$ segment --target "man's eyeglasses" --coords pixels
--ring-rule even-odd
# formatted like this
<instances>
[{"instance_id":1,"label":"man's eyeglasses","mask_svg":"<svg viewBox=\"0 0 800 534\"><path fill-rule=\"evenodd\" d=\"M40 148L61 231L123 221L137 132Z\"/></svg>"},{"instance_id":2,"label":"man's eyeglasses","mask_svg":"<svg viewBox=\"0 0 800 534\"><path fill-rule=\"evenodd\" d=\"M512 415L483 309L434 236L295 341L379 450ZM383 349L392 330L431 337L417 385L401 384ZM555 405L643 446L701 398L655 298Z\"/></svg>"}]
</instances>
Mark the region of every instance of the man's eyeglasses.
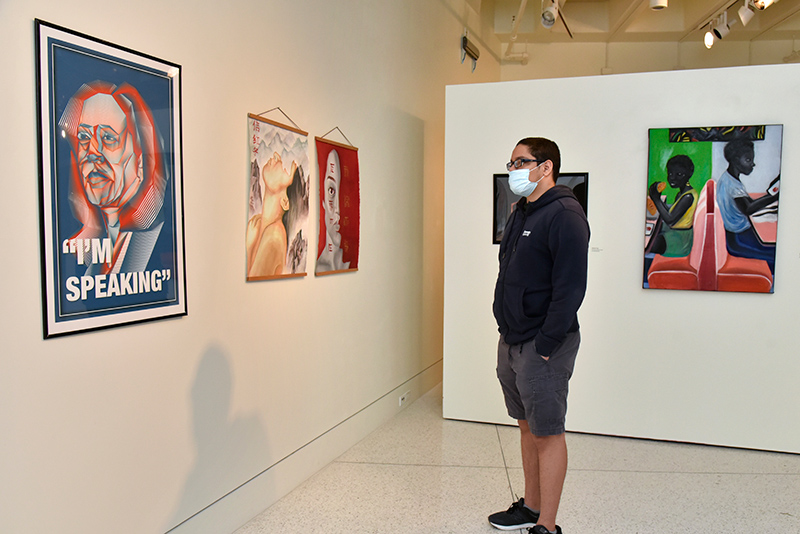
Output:
<instances>
[{"instance_id":1,"label":"man's eyeglasses","mask_svg":"<svg viewBox=\"0 0 800 534\"><path fill-rule=\"evenodd\" d=\"M519 159L508 162L506 165L508 171L512 171L512 168L517 169L521 168L525 164L534 162L539 163L540 161L536 159L517 158Z\"/></svg>"}]
</instances>

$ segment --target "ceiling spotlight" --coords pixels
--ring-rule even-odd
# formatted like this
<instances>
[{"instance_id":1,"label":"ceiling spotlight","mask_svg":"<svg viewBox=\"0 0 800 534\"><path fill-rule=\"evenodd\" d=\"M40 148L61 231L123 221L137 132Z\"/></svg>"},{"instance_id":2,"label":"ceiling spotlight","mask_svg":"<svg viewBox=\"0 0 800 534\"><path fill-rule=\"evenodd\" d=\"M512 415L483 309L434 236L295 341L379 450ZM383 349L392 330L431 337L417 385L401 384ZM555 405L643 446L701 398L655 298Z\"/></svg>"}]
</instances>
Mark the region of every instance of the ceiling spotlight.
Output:
<instances>
[{"instance_id":1,"label":"ceiling spotlight","mask_svg":"<svg viewBox=\"0 0 800 534\"><path fill-rule=\"evenodd\" d=\"M727 12L723 11L720 15L713 27L713 32L716 38L721 40L730 33L730 26L727 21Z\"/></svg>"},{"instance_id":2,"label":"ceiling spotlight","mask_svg":"<svg viewBox=\"0 0 800 534\"><path fill-rule=\"evenodd\" d=\"M650 0L650 9L655 10L660 10L668 7L668 0Z\"/></svg>"},{"instance_id":3,"label":"ceiling spotlight","mask_svg":"<svg viewBox=\"0 0 800 534\"><path fill-rule=\"evenodd\" d=\"M552 28L555 22L558 17L558 2L556 1L546 8L543 9L541 18L542 18L542 26L548 29Z\"/></svg>"},{"instance_id":4,"label":"ceiling spotlight","mask_svg":"<svg viewBox=\"0 0 800 534\"><path fill-rule=\"evenodd\" d=\"M777 3L773 0L756 0L753 2L755 7L760 10L764 10L765 9L774 3Z\"/></svg>"},{"instance_id":5,"label":"ceiling spotlight","mask_svg":"<svg viewBox=\"0 0 800 534\"><path fill-rule=\"evenodd\" d=\"M715 37L711 29L705 33L704 38L704 43L707 49L711 49L714 43L715 39Z\"/></svg>"},{"instance_id":6,"label":"ceiling spotlight","mask_svg":"<svg viewBox=\"0 0 800 534\"><path fill-rule=\"evenodd\" d=\"M745 4L740 7L738 11L738 15L741 21L743 26L747 25L753 17L755 13L754 13L752 5L752 0L745 0Z\"/></svg>"}]
</instances>

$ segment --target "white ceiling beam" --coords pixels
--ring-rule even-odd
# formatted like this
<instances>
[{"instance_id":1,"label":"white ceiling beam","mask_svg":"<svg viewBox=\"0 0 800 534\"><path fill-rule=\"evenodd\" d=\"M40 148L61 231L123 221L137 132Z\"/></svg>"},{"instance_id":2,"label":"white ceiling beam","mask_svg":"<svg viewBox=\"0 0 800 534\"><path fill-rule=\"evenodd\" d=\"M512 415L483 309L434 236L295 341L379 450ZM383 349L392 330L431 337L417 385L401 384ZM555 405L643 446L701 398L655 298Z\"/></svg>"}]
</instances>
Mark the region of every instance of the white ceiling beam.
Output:
<instances>
[{"instance_id":1,"label":"white ceiling beam","mask_svg":"<svg viewBox=\"0 0 800 534\"><path fill-rule=\"evenodd\" d=\"M786 22L791 18L800 13L800 3L780 2L771 6L766 10L758 12L760 32L750 40L753 40L760 38L769 32L774 32L779 30L779 26ZM796 33L791 30L786 31L791 34Z\"/></svg>"},{"instance_id":2,"label":"white ceiling beam","mask_svg":"<svg viewBox=\"0 0 800 534\"><path fill-rule=\"evenodd\" d=\"M650 0L608 0L609 31L609 40L611 40L616 36L624 33L627 28L635 19L635 15L641 11L643 7Z\"/></svg>"}]
</instances>

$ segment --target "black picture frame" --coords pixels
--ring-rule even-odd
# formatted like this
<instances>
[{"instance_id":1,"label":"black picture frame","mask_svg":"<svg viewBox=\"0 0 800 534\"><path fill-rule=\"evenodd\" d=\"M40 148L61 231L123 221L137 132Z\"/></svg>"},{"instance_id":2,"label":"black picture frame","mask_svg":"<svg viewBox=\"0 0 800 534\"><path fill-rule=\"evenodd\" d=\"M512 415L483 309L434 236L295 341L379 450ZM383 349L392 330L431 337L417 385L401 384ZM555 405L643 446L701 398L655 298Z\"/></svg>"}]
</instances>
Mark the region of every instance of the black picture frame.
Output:
<instances>
[{"instance_id":1,"label":"black picture frame","mask_svg":"<svg viewBox=\"0 0 800 534\"><path fill-rule=\"evenodd\" d=\"M35 29L40 190L40 224L44 338L48 338L187 314L185 269L182 158L181 66L37 19Z\"/></svg>"},{"instance_id":2,"label":"black picture frame","mask_svg":"<svg viewBox=\"0 0 800 534\"><path fill-rule=\"evenodd\" d=\"M493 244L499 244L502 239L506 223L516 203L521 197L511 192L508 183L508 173L493 174L493 221L492 234ZM588 215L588 172L561 172L555 185L564 185L570 187L584 210Z\"/></svg>"}]
</instances>

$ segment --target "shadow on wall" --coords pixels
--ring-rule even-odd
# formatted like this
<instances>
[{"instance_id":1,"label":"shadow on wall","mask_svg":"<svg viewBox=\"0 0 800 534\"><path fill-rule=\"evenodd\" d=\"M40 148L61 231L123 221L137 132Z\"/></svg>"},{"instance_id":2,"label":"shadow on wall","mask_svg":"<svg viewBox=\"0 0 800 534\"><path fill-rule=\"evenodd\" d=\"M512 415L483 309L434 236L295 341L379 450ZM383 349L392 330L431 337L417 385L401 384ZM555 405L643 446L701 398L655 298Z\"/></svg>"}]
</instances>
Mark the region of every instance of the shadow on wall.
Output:
<instances>
[{"instance_id":1,"label":"shadow on wall","mask_svg":"<svg viewBox=\"0 0 800 534\"><path fill-rule=\"evenodd\" d=\"M267 442L264 427L256 415L231 418L230 410L233 384L229 360L221 348L213 345L206 349L200 361L191 391L193 430L197 453L195 463L185 482L181 498L166 528L167 532L190 519L234 491L262 471L267 448Z\"/></svg>"}]
</instances>

